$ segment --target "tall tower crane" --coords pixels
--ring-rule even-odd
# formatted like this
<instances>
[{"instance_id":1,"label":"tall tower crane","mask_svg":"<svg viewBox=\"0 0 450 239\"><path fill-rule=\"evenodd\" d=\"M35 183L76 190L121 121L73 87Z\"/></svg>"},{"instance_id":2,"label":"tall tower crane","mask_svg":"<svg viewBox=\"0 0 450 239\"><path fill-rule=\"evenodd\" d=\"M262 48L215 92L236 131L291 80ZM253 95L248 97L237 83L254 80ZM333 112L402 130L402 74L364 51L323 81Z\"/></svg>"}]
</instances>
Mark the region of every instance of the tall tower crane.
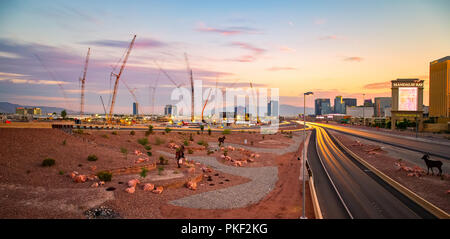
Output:
<instances>
[{"instance_id":1,"label":"tall tower crane","mask_svg":"<svg viewBox=\"0 0 450 239\"><path fill-rule=\"evenodd\" d=\"M114 75L116 78L114 86L113 95L111 100L111 104L108 119L108 121L111 121L113 113L114 106L117 93L118 86L119 80L122 74L129 56L135 41L136 37L136 35L135 34L129 46L126 54L123 61L122 65L118 74L116 74L113 72L111 72L111 75Z\"/></svg>"},{"instance_id":2,"label":"tall tower crane","mask_svg":"<svg viewBox=\"0 0 450 239\"><path fill-rule=\"evenodd\" d=\"M85 94L85 84L87 71L89 58L90 54L90 48L88 48L87 56L86 57L84 69L83 76L84 77L80 78L81 84L81 92L80 109L80 118L83 117L84 112Z\"/></svg>"},{"instance_id":3,"label":"tall tower crane","mask_svg":"<svg viewBox=\"0 0 450 239\"><path fill-rule=\"evenodd\" d=\"M191 87L191 121L194 122L194 89L193 78L193 74L192 70L189 65L188 57L186 53L184 53L185 61L186 61L187 71L189 75L190 79Z\"/></svg>"}]
</instances>

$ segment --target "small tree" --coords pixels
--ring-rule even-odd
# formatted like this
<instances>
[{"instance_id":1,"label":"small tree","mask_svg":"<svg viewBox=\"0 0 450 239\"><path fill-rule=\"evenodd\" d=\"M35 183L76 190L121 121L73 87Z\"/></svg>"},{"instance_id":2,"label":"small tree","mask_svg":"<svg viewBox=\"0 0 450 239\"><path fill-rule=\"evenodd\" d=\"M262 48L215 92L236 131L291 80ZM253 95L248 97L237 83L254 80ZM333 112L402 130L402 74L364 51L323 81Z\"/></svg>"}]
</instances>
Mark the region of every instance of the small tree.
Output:
<instances>
[{"instance_id":1,"label":"small tree","mask_svg":"<svg viewBox=\"0 0 450 239\"><path fill-rule=\"evenodd\" d=\"M204 125L200 125L200 129L203 135L204 129Z\"/></svg>"},{"instance_id":2,"label":"small tree","mask_svg":"<svg viewBox=\"0 0 450 239\"><path fill-rule=\"evenodd\" d=\"M172 130L168 127L166 127L165 130L166 133L170 133L171 131Z\"/></svg>"},{"instance_id":3,"label":"small tree","mask_svg":"<svg viewBox=\"0 0 450 239\"><path fill-rule=\"evenodd\" d=\"M150 125L147 127L149 128L148 131L151 135L153 132L153 127L154 126Z\"/></svg>"},{"instance_id":4,"label":"small tree","mask_svg":"<svg viewBox=\"0 0 450 239\"><path fill-rule=\"evenodd\" d=\"M66 119L67 114L66 110L62 110L64 111L61 111L61 116L64 118L62 119Z\"/></svg>"},{"instance_id":5,"label":"small tree","mask_svg":"<svg viewBox=\"0 0 450 239\"><path fill-rule=\"evenodd\" d=\"M121 147L120 152L121 150L121 152L125 157L126 158L127 158L127 154L128 152L127 148Z\"/></svg>"},{"instance_id":6,"label":"small tree","mask_svg":"<svg viewBox=\"0 0 450 239\"><path fill-rule=\"evenodd\" d=\"M143 167L141 172L140 175L143 179L144 178L147 176L148 169L144 167Z\"/></svg>"},{"instance_id":7,"label":"small tree","mask_svg":"<svg viewBox=\"0 0 450 239\"><path fill-rule=\"evenodd\" d=\"M211 128L208 128L208 134L210 137L212 132Z\"/></svg>"}]
</instances>

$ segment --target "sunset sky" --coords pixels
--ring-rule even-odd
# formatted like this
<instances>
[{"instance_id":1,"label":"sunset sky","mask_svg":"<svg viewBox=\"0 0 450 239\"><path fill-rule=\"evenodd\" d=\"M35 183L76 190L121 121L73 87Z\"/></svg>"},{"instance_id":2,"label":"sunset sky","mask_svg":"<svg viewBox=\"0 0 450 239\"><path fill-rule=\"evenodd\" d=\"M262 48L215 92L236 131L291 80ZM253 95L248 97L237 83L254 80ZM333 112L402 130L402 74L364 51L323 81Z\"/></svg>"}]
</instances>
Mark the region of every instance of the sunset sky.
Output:
<instances>
[{"instance_id":1,"label":"sunset sky","mask_svg":"<svg viewBox=\"0 0 450 239\"><path fill-rule=\"evenodd\" d=\"M135 1L7 1L0 1L0 101L28 105L60 106L73 110L79 110L79 78L82 74L87 48L92 48L86 83L86 112L103 112L99 96L108 101L110 93L110 72L124 53L134 34L137 35L136 44L131 53L123 78L131 88L136 88L136 94L145 114L150 110L150 86L157 86L156 105L161 106L170 103L169 94L175 86L155 67L155 62L162 66L177 83L187 85L188 79L184 57L186 51L195 79L202 79L204 84L214 87L217 78L219 87L248 87L250 80L255 87L275 87L280 89L280 104L303 105L303 92L314 91L314 98L333 98L337 95L358 98L359 105L365 92L366 98L378 96L390 96L390 81L399 78L417 78L425 80L424 104L428 105L428 86L429 62L450 55L450 0L416 1L412 0L334 1ZM133 99L125 86L121 82L115 112L131 113ZM313 96L307 100L308 106L313 107Z\"/></svg>"}]
</instances>

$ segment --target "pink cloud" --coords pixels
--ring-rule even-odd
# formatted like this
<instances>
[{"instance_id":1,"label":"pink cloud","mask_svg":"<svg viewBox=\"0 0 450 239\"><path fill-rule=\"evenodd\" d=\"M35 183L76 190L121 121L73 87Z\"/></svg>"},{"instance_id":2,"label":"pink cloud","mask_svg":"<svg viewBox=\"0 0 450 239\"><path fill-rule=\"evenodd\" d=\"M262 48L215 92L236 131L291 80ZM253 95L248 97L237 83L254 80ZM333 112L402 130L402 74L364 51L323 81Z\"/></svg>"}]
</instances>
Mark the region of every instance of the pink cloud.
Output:
<instances>
[{"instance_id":1,"label":"pink cloud","mask_svg":"<svg viewBox=\"0 0 450 239\"><path fill-rule=\"evenodd\" d=\"M200 32L205 32L218 33L222 35L227 36L241 34L255 34L259 33L259 31L253 28L247 27L237 27L219 28L209 27L204 24L205 23L200 23L196 30Z\"/></svg>"},{"instance_id":2,"label":"pink cloud","mask_svg":"<svg viewBox=\"0 0 450 239\"><path fill-rule=\"evenodd\" d=\"M362 57L346 57L345 56L344 61L356 62L360 62L364 60L363 59Z\"/></svg>"},{"instance_id":3,"label":"pink cloud","mask_svg":"<svg viewBox=\"0 0 450 239\"><path fill-rule=\"evenodd\" d=\"M314 22L315 25L322 25L326 23L327 21L327 19L316 19Z\"/></svg>"},{"instance_id":4,"label":"pink cloud","mask_svg":"<svg viewBox=\"0 0 450 239\"><path fill-rule=\"evenodd\" d=\"M269 71L284 71L293 70L297 70L297 68L291 67L273 67L266 69Z\"/></svg>"},{"instance_id":5,"label":"pink cloud","mask_svg":"<svg viewBox=\"0 0 450 239\"><path fill-rule=\"evenodd\" d=\"M285 46L280 46L279 49L280 51L285 52L295 52L296 50L292 48Z\"/></svg>"},{"instance_id":6,"label":"pink cloud","mask_svg":"<svg viewBox=\"0 0 450 239\"><path fill-rule=\"evenodd\" d=\"M385 82L382 82L367 84L363 87L366 89L390 89L391 85L391 82L389 81Z\"/></svg>"},{"instance_id":7,"label":"pink cloud","mask_svg":"<svg viewBox=\"0 0 450 239\"><path fill-rule=\"evenodd\" d=\"M252 62L257 60L262 54L266 52L266 50L261 48L256 47L250 44L241 42L233 42L232 41L231 46L236 46L249 51L253 54L249 54L245 55L235 58L231 59L231 61L246 62Z\"/></svg>"}]
</instances>

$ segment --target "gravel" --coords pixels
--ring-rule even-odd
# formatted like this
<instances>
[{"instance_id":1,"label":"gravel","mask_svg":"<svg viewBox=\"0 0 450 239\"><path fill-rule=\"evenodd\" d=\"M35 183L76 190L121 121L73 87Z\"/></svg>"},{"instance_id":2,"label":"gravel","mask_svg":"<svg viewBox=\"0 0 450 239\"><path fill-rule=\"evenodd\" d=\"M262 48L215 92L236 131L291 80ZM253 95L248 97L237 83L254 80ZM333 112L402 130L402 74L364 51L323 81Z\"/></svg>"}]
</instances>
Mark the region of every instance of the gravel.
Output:
<instances>
[{"instance_id":1,"label":"gravel","mask_svg":"<svg viewBox=\"0 0 450 239\"><path fill-rule=\"evenodd\" d=\"M88 210L84 213L88 219L119 219L122 217L117 212L110 208L103 206L101 206L97 208L92 208Z\"/></svg>"},{"instance_id":2,"label":"gravel","mask_svg":"<svg viewBox=\"0 0 450 239\"><path fill-rule=\"evenodd\" d=\"M255 152L260 153L272 153L278 155L282 155L288 153L297 151L300 143L302 142L303 138L303 136L295 136L291 139L295 142L284 148L264 148L248 146L239 144L229 143L224 142L224 146L228 146L239 147ZM218 148L218 143L216 142L208 142L209 146L214 148Z\"/></svg>"},{"instance_id":3,"label":"gravel","mask_svg":"<svg viewBox=\"0 0 450 239\"><path fill-rule=\"evenodd\" d=\"M208 166L215 170L230 174L236 175L250 179L250 182L226 188L197 194L171 201L169 203L176 206L201 209L224 209L241 208L258 202L264 198L271 190L273 190L278 179L278 167L268 167L248 168L229 166L223 164L217 161L215 157L201 156L191 156L190 159ZM172 154L158 150L158 153L164 154L170 157Z\"/></svg>"}]
</instances>

